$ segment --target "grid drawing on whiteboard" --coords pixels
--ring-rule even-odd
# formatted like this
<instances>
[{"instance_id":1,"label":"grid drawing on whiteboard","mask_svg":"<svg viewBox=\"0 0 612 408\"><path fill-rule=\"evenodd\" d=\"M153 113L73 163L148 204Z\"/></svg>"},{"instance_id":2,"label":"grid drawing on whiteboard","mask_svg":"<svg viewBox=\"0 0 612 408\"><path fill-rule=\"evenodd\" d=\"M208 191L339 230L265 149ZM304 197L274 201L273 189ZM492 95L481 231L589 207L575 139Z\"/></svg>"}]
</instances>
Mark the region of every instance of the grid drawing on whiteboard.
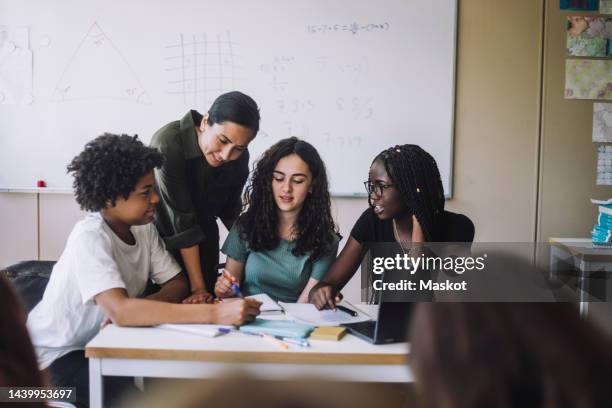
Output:
<instances>
[{"instance_id":1,"label":"grid drawing on whiteboard","mask_svg":"<svg viewBox=\"0 0 612 408\"><path fill-rule=\"evenodd\" d=\"M208 106L213 103L214 98L220 94L236 89L236 82L241 79L236 75L242 68L238 61L238 56L235 51L239 44L232 41L229 30L222 36L218 34L211 36L204 32L201 36L180 34L178 42L166 46L166 55L165 59L168 78L166 94L181 96L183 104Z\"/></svg>"}]
</instances>

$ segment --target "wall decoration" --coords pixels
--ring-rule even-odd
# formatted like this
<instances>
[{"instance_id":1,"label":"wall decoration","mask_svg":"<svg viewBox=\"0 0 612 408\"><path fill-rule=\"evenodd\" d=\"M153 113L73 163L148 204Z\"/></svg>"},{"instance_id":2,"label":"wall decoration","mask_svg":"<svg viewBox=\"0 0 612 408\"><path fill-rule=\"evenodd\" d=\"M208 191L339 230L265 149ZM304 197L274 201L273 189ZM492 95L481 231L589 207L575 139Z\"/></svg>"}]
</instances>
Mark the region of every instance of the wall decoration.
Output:
<instances>
[{"instance_id":1,"label":"wall decoration","mask_svg":"<svg viewBox=\"0 0 612 408\"><path fill-rule=\"evenodd\" d=\"M568 16L567 31L566 38L567 56L604 57L608 55L608 46L609 40L612 36L612 18L576 16Z\"/></svg>"},{"instance_id":2,"label":"wall decoration","mask_svg":"<svg viewBox=\"0 0 612 408\"><path fill-rule=\"evenodd\" d=\"M560 9L565 10L583 10L598 11L598 0L560 0Z\"/></svg>"},{"instance_id":3,"label":"wall decoration","mask_svg":"<svg viewBox=\"0 0 612 408\"><path fill-rule=\"evenodd\" d=\"M598 148L597 172L597 176L596 183L598 185L612 185L612 145L599 145Z\"/></svg>"},{"instance_id":4,"label":"wall decoration","mask_svg":"<svg viewBox=\"0 0 612 408\"><path fill-rule=\"evenodd\" d=\"M612 14L612 0L600 0L599 7L599 13L602 14Z\"/></svg>"},{"instance_id":5,"label":"wall decoration","mask_svg":"<svg viewBox=\"0 0 612 408\"><path fill-rule=\"evenodd\" d=\"M593 125L592 142L601 142L612 143L612 103L594 103L593 120Z\"/></svg>"},{"instance_id":6,"label":"wall decoration","mask_svg":"<svg viewBox=\"0 0 612 408\"><path fill-rule=\"evenodd\" d=\"M566 60L565 98L570 99L591 99L612 100L612 60Z\"/></svg>"}]
</instances>

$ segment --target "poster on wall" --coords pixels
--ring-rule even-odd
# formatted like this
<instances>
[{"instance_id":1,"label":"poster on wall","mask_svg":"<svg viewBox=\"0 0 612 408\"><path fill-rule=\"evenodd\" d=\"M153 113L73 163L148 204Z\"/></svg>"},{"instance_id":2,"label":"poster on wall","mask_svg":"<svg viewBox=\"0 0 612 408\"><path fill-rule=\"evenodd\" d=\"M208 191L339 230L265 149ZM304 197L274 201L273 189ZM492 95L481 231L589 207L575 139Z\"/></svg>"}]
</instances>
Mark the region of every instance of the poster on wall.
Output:
<instances>
[{"instance_id":1,"label":"poster on wall","mask_svg":"<svg viewBox=\"0 0 612 408\"><path fill-rule=\"evenodd\" d=\"M593 127L592 140L593 142L608 143L612 143L612 103L594 103L593 120Z\"/></svg>"},{"instance_id":2,"label":"poster on wall","mask_svg":"<svg viewBox=\"0 0 612 408\"><path fill-rule=\"evenodd\" d=\"M567 56L594 57L605 57L610 55L609 40L612 36L612 18L593 17L583 16L567 16L567 25L566 44Z\"/></svg>"},{"instance_id":3,"label":"poster on wall","mask_svg":"<svg viewBox=\"0 0 612 408\"><path fill-rule=\"evenodd\" d=\"M11 28L4 26L0 26L0 105L30 105L33 101L33 54L29 47L29 30L27 27Z\"/></svg>"},{"instance_id":4,"label":"poster on wall","mask_svg":"<svg viewBox=\"0 0 612 408\"><path fill-rule=\"evenodd\" d=\"M570 99L589 99L612 100L612 60L566 60L565 94L565 98Z\"/></svg>"},{"instance_id":5,"label":"poster on wall","mask_svg":"<svg viewBox=\"0 0 612 408\"><path fill-rule=\"evenodd\" d=\"M597 172L596 185L612 185L612 145L599 145L598 148Z\"/></svg>"},{"instance_id":6,"label":"poster on wall","mask_svg":"<svg viewBox=\"0 0 612 408\"><path fill-rule=\"evenodd\" d=\"M560 0L560 6L561 10L587 10L594 11L598 10L598 0Z\"/></svg>"},{"instance_id":7,"label":"poster on wall","mask_svg":"<svg viewBox=\"0 0 612 408\"><path fill-rule=\"evenodd\" d=\"M602 14L612 14L612 0L600 0L599 5L599 13Z\"/></svg>"}]
</instances>

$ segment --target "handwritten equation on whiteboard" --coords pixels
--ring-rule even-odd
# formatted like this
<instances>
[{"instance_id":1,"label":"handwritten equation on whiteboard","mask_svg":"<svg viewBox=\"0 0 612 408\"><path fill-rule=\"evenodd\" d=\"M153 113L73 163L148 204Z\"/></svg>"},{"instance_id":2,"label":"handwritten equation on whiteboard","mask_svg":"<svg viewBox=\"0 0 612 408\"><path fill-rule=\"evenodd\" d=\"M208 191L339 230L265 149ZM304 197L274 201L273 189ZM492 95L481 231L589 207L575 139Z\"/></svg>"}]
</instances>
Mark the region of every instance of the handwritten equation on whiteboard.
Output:
<instances>
[{"instance_id":1,"label":"handwritten equation on whiteboard","mask_svg":"<svg viewBox=\"0 0 612 408\"><path fill-rule=\"evenodd\" d=\"M340 32L346 32L354 35L367 32L380 31L388 31L390 28L390 24L386 22L382 23L376 23L362 24L354 22L350 24L331 24L309 25L306 28L307 32L314 34L320 34Z\"/></svg>"}]
</instances>

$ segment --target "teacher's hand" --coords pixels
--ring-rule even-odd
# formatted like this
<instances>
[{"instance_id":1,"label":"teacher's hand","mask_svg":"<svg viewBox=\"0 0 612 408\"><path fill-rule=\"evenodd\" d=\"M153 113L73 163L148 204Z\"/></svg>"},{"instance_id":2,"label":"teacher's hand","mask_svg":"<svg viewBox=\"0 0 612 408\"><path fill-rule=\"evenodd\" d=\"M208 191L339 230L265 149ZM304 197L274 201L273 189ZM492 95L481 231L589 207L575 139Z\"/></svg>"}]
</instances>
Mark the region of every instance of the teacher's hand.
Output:
<instances>
[{"instance_id":1,"label":"teacher's hand","mask_svg":"<svg viewBox=\"0 0 612 408\"><path fill-rule=\"evenodd\" d=\"M218 276L214 289L214 293L217 298L224 298L231 297L235 296L234 289L233 291L232 285L237 284L237 279L224 270L222 274Z\"/></svg>"},{"instance_id":2,"label":"teacher's hand","mask_svg":"<svg viewBox=\"0 0 612 408\"><path fill-rule=\"evenodd\" d=\"M213 295L204 289L197 289L193 290L191 295L182 301L182 303L187 304L212 303L213 299Z\"/></svg>"}]
</instances>

